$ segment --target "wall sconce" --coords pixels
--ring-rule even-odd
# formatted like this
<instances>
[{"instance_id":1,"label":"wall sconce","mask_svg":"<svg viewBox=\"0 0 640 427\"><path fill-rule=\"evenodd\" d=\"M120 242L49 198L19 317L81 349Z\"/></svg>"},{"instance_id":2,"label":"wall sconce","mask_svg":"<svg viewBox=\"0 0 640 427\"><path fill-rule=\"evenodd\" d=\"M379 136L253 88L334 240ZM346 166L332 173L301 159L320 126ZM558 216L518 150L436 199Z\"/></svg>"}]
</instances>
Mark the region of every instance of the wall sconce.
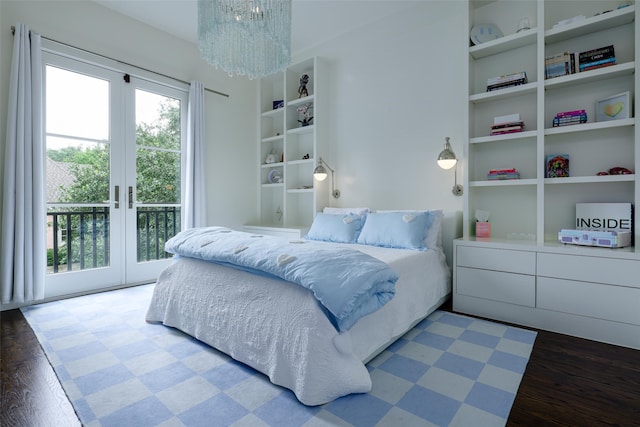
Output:
<instances>
[{"instance_id":1,"label":"wall sconce","mask_svg":"<svg viewBox=\"0 0 640 427\"><path fill-rule=\"evenodd\" d=\"M452 149L449 140L449 136L444 139L446 140L445 144L444 149L439 155L437 161L438 165L443 169L450 169L455 167L454 172L454 185L452 191L453 194L460 197L463 193L463 186L458 184L457 183L457 159Z\"/></svg>"},{"instance_id":2,"label":"wall sconce","mask_svg":"<svg viewBox=\"0 0 640 427\"><path fill-rule=\"evenodd\" d=\"M328 168L331 173L331 193L334 198L340 198L340 191L337 189L335 189L335 185L334 170L320 157L317 165L313 172L314 178L319 181L324 181L327 177L327 172L326 168Z\"/></svg>"}]
</instances>

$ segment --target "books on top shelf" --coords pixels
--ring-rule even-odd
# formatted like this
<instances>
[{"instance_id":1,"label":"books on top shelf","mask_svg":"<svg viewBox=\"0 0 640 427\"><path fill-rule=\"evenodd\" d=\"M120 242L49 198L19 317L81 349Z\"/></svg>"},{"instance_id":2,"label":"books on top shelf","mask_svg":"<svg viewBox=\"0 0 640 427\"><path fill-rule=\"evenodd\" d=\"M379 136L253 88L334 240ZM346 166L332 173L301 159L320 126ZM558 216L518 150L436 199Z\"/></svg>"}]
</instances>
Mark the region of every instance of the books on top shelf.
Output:
<instances>
[{"instance_id":1,"label":"books on top shelf","mask_svg":"<svg viewBox=\"0 0 640 427\"><path fill-rule=\"evenodd\" d=\"M496 77L492 77L487 79L487 86L486 91L488 92L492 91L520 85L528 83L526 72L522 71L522 72L513 73Z\"/></svg>"},{"instance_id":2,"label":"books on top shelf","mask_svg":"<svg viewBox=\"0 0 640 427\"><path fill-rule=\"evenodd\" d=\"M521 119L519 113L502 116L494 117L494 123L491 127L490 135L499 135L512 133L517 132L522 132L524 129L524 123Z\"/></svg>"},{"instance_id":3,"label":"books on top shelf","mask_svg":"<svg viewBox=\"0 0 640 427\"><path fill-rule=\"evenodd\" d=\"M564 112L557 113L553 120L552 127L556 127L579 124L587 123L587 115L585 110L576 110L572 111Z\"/></svg>"},{"instance_id":4,"label":"books on top shelf","mask_svg":"<svg viewBox=\"0 0 640 427\"><path fill-rule=\"evenodd\" d=\"M545 57L545 79L553 78L572 74L591 70L616 64L615 49L613 45L602 47L581 52L570 52L566 51L558 53Z\"/></svg>"},{"instance_id":5,"label":"books on top shelf","mask_svg":"<svg viewBox=\"0 0 640 427\"><path fill-rule=\"evenodd\" d=\"M507 168L505 169L491 169L487 175L487 180L504 180L519 179L520 175L518 171L514 168Z\"/></svg>"}]
</instances>

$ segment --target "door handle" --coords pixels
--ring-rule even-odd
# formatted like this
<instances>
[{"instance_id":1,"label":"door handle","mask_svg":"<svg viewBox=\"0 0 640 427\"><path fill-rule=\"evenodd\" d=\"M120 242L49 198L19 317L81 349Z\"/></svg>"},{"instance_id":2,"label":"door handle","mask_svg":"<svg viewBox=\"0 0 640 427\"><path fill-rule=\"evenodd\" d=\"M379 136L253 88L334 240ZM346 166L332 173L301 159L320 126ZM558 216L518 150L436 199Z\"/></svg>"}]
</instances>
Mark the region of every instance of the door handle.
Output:
<instances>
[{"instance_id":1,"label":"door handle","mask_svg":"<svg viewBox=\"0 0 640 427\"><path fill-rule=\"evenodd\" d=\"M119 192L119 185L116 185L114 191L115 195L114 193L115 202L114 207L115 209L119 209L119 201L120 197Z\"/></svg>"},{"instance_id":2,"label":"door handle","mask_svg":"<svg viewBox=\"0 0 640 427\"><path fill-rule=\"evenodd\" d=\"M133 208L133 193L132 186L129 186L128 189L128 205L129 209Z\"/></svg>"}]
</instances>

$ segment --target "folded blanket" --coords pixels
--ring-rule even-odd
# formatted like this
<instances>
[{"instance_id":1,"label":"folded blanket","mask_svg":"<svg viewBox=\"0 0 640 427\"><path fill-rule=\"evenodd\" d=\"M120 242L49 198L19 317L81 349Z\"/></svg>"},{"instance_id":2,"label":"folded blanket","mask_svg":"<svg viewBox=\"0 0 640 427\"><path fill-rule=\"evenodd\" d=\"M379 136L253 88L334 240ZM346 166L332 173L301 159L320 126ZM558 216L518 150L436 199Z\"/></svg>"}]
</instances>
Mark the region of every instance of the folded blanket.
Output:
<instances>
[{"instance_id":1,"label":"folded blanket","mask_svg":"<svg viewBox=\"0 0 640 427\"><path fill-rule=\"evenodd\" d=\"M223 227L191 228L179 233L166 243L165 250L176 255L214 262L264 275L274 276L309 289L320 303L332 324L341 332L349 329L362 317L377 310L389 301L395 293L395 284L398 279L398 274L385 263L360 251L336 247L326 243L258 235L231 230Z\"/></svg>"}]
</instances>

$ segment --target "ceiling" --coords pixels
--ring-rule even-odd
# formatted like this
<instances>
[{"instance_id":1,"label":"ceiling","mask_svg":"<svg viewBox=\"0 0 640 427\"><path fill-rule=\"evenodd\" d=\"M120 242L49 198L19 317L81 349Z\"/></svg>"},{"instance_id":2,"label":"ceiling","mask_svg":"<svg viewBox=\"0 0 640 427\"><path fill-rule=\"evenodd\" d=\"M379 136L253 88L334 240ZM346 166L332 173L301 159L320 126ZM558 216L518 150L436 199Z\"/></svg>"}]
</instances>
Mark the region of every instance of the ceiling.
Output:
<instances>
[{"instance_id":1,"label":"ceiling","mask_svg":"<svg viewBox=\"0 0 640 427\"><path fill-rule=\"evenodd\" d=\"M354 30L364 25L375 22L416 2L425 0L293 0L292 19L292 53L294 54ZM93 1L117 12L172 34L180 38L196 44L197 18L197 0L94 0Z\"/></svg>"}]
</instances>

